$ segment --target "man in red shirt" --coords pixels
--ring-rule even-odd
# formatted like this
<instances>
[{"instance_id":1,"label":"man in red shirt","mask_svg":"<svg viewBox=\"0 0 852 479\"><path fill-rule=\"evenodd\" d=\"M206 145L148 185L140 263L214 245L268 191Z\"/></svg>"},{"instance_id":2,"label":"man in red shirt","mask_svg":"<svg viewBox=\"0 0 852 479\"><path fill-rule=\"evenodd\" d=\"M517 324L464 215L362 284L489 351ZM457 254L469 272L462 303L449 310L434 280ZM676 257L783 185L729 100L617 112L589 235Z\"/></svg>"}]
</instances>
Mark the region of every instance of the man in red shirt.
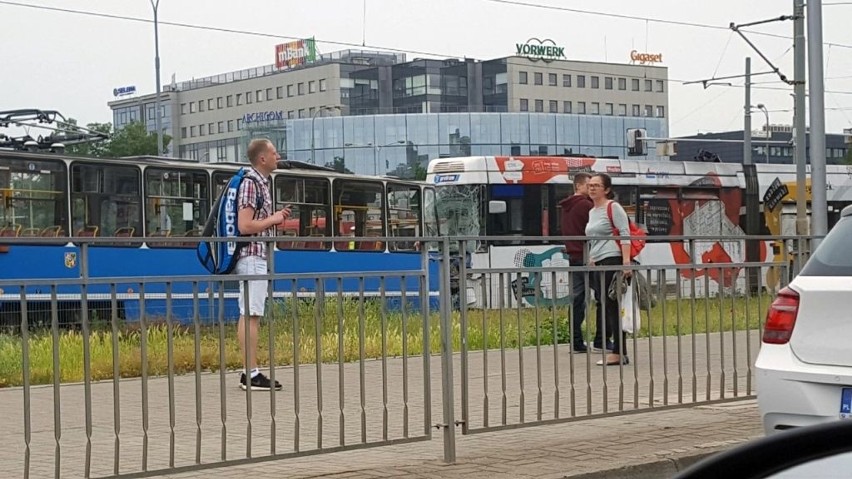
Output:
<instances>
[{"instance_id":1,"label":"man in red shirt","mask_svg":"<svg viewBox=\"0 0 852 479\"><path fill-rule=\"evenodd\" d=\"M588 195L587 181L592 177L587 173L581 172L574 175L573 181L574 189L574 194L563 199L559 204L561 211L561 236L585 236L585 230L593 204ZM585 319L586 308L585 304L586 278L588 273L580 272L574 272L571 279L573 284L572 291L573 296L571 338L574 352L586 352L587 347L583 340L581 326ZM570 266L582 266L586 264L584 256L584 247L585 241L577 240L565 241L564 251L569 257Z\"/></svg>"}]
</instances>

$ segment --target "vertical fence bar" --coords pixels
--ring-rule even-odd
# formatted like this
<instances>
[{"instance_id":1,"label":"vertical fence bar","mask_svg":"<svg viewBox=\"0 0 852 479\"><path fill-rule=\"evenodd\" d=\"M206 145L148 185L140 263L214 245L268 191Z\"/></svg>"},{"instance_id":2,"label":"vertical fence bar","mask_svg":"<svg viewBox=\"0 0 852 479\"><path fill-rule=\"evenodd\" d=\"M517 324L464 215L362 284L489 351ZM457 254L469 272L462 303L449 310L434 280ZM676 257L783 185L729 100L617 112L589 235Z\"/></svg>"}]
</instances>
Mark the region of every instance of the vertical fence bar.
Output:
<instances>
[{"instance_id":1,"label":"vertical fence bar","mask_svg":"<svg viewBox=\"0 0 852 479\"><path fill-rule=\"evenodd\" d=\"M638 347L639 342L638 338L641 328L635 328L631 338L632 345L632 349L634 353L633 374L633 406L635 410L640 408L639 390ZM634 276L632 286L635 294L640 301L635 309L635 313L640 319L642 314L641 299L641 294L645 293L639 285L638 278L642 273L641 269L634 269ZM649 306L648 311L648 320L646 323L648 326L648 331L651 331L650 324L650 308L651 298L647 298L646 301Z\"/></svg>"},{"instance_id":2,"label":"vertical fence bar","mask_svg":"<svg viewBox=\"0 0 852 479\"><path fill-rule=\"evenodd\" d=\"M345 348L344 307L343 284L343 279L339 277L337 280L337 294L336 298L337 308L338 355L338 377L339 427L339 445L344 446L346 442L345 437L346 432L345 427Z\"/></svg>"},{"instance_id":3,"label":"vertical fence bar","mask_svg":"<svg viewBox=\"0 0 852 479\"><path fill-rule=\"evenodd\" d=\"M294 452L300 452L300 431L301 427L300 418L300 378L299 367L300 363L301 341L299 320L300 316L300 308L298 292L297 280L293 279L291 283L291 296L293 299L292 315L293 323L293 371L294 383L293 387L294 403Z\"/></svg>"},{"instance_id":4,"label":"vertical fence bar","mask_svg":"<svg viewBox=\"0 0 852 479\"><path fill-rule=\"evenodd\" d=\"M194 334L194 349L195 355L194 374L195 404L196 438L195 464L201 464L202 425L203 414L202 405L201 374L202 373L201 358L201 339L199 283L196 281L192 283L193 320Z\"/></svg>"},{"instance_id":5,"label":"vertical fence bar","mask_svg":"<svg viewBox=\"0 0 852 479\"><path fill-rule=\"evenodd\" d=\"M409 353L408 346L409 336L407 323L408 319L407 311L408 309L408 299L406 283L407 277L401 276L401 289L400 293L401 297L401 324L402 346L403 393L403 437L407 439L409 436L409 391L408 360Z\"/></svg>"},{"instance_id":6,"label":"vertical fence bar","mask_svg":"<svg viewBox=\"0 0 852 479\"><path fill-rule=\"evenodd\" d=\"M648 333L648 342L652 340L654 331L652 302L649 297L649 301L647 301L645 311L648 319L647 323ZM634 342L634 346L636 353L636 360L633 367L636 375L636 388L638 388L639 382L641 375L642 361L638 361L638 346L639 342L638 339ZM653 270L650 268L642 272L646 275L648 288L647 289L649 295L655 295L653 280ZM651 390L653 390L653 375L651 374L653 367L650 363L650 355L649 358L649 374ZM653 407L653 395L649 395L649 407ZM663 301L664 298L657 297L657 301ZM637 406L638 409L638 401Z\"/></svg>"},{"instance_id":7,"label":"vertical fence bar","mask_svg":"<svg viewBox=\"0 0 852 479\"><path fill-rule=\"evenodd\" d=\"M751 333L751 325L750 298L752 293L751 290L747 287L744 294L745 306L745 322L746 344L746 365L747 369L746 386L746 395L749 396L752 394L752 368ZM750 277L748 269L746 267L746 278ZM758 269L757 275L760 276L760 270Z\"/></svg>"},{"instance_id":8,"label":"vertical fence bar","mask_svg":"<svg viewBox=\"0 0 852 479\"><path fill-rule=\"evenodd\" d=\"M684 386L683 381L683 365L682 342L682 337L683 333L681 309L682 297L681 270L674 269L676 288L676 326L677 366L678 377L677 382L678 400L678 404L683 404L683 390Z\"/></svg>"},{"instance_id":9,"label":"vertical fence bar","mask_svg":"<svg viewBox=\"0 0 852 479\"><path fill-rule=\"evenodd\" d=\"M276 316L277 306L274 293L274 279L267 280L267 300L268 308L267 319L269 377L270 382L273 387L269 390L270 410L270 455L275 455L277 452L277 391L275 385L277 381L276 378L277 362L275 353L276 345ZM267 264L268 273L273 275L275 270L274 265L274 243L270 242L267 247L269 261Z\"/></svg>"},{"instance_id":10,"label":"vertical fence bar","mask_svg":"<svg viewBox=\"0 0 852 479\"><path fill-rule=\"evenodd\" d=\"M654 358L653 335L653 328L649 328L648 343L648 363L649 385L649 407L656 407L655 400L655 389L656 385L655 378ZM666 300L665 291L665 287L662 282L661 270L656 270L657 282L657 296L659 299L661 311ZM648 269L649 278L653 277L653 270ZM652 321L649 313L649 323Z\"/></svg>"},{"instance_id":11,"label":"vertical fence bar","mask_svg":"<svg viewBox=\"0 0 852 479\"><path fill-rule=\"evenodd\" d=\"M719 309L719 334L720 356L720 399L724 399L726 394L725 388L726 386L725 359L724 330L724 299L723 272L721 268L716 268L719 273L718 289Z\"/></svg>"},{"instance_id":12,"label":"vertical fence bar","mask_svg":"<svg viewBox=\"0 0 852 479\"><path fill-rule=\"evenodd\" d=\"M507 385L506 362L506 344L505 340L506 336L504 311L505 307L505 296L506 292L505 273L499 273L498 280L498 300L499 308L498 313L499 317L500 339L500 357L501 379L501 425L507 425L507 410L508 406L507 401Z\"/></svg>"},{"instance_id":13,"label":"vertical fence bar","mask_svg":"<svg viewBox=\"0 0 852 479\"><path fill-rule=\"evenodd\" d=\"M83 343L83 361L84 383L85 425L86 431L85 478L91 477L92 430L92 411L91 388L91 351L90 338L91 332L88 305L88 289L87 278L83 277L84 282L81 287L81 311ZM86 246L84 243L82 251L86 251ZM84 259L88 257L88 254L83 254Z\"/></svg>"},{"instance_id":14,"label":"vertical fence bar","mask_svg":"<svg viewBox=\"0 0 852 479\"><path fill-rule=\"evenodd\" d=\"M739 397L739 383L737 361L737 341L736 337L737 333L736 316L736 278L735 278L732 286L730 302L731 307L730 311L731 325L731 330L732 343L731 352L733 367L733 393L734 397Z\"/></svg>"},{"instance_id":15,"label":"vertical fence bar","mask_svg":"<svg viewBox=\"0 0 852 479\"><path fill-rule=\"evenodd\" d=\"M381 331L381 348L382 388L382 437L385 442L388 438L388 422L389 418L388 409L388 381L387 358L388 353L387 348L387 326L386 287L386 279L383 275L379 277L379 288Z\"/></svg>"},{"instance_id":16,"label":"vertical fence bar","mask_svg":"<svg viewBox=\"0 0 852 479\"><path fill-rule=\"evenodd\" d=\"M662 291L661 299L662 329L662 357L663 379L663 392L662 397L664 406L667 406L669 402L668 396L670 383L668 372L668 345L667 341L668 337L667 330L668 326L667 307L667 277L665 269L660 269L659 274Z\"/></svg>"},{"instance_id":17,"label":"vertical fence bar","mask_svg":"<svg viewBox=\"0 0 852 479\"><path fill-rule=\"evenodd\" d=\"M538 422L542 421L543 411L542 370L541 339L540 300L542 295L541 282L544 272L537 273L530 273L530 276L537 275L537 281L535 281L534 295L535 293L534 306L535 334L536 340L536 385L537 389L536 398L536 417Z\"/></svg>"},{"instance_id":18,"label":"vertical fence bar","mask_svg":"<svg viewBox=\"0 0 852 479\"><path fill-rule=\"evenodd\" d=\"M21 331L22 357L22 369L24 424L24 441L25 445L23 478L29 478L30 472L31 446L31 401L30 378L29 337L29 332L27 300L26 288L22 285L20 289ZM89 478L89 465L87 460L85 477ZM91 421L87 415L87 432ZM88 435L89 440L90 442L90 433Z\"/></svg>"},{"instance_id":19,"label":"vertical fence bar","mask_svg":"<svg viewBox=\"0 0 852 479\"><path fill-rule=\"evenodd\" d=\"M365 323L366 319L365 314L365 279L363 276L358 278L359 282L359 345L359 377L360 399L360 414L361 444L367 443L366 406L366 378L365 363L366 359L365 346L366 340Z\"/></svg>"},{"instance_id":20,"label":"vertical fence bar","mask_svg":"<svg viewBox=\"0 0 852 479\"><path fill-rule=\"evenodd\" d=\"M251 345L254 344L251 333L252 313L250 297L250 281L246 279L240 279L243 288L241 295L243 300L244 308L242 315L243 321L243 330L245 349L243 357L246 386L246 391L245 399L246 407L245 411L246 423L246 449L245 458L252 458L252 446L253 406L251 380L253 372L252 359L252 353L254 356L255 364L260 365L257 361L257 351L253 351Z\"/></svg>"},{"instance_id":21,"label":"vertical fence bar","mask_svg":"<svg viewBox=\"0 0 852 479\"><path fill-rule=\"evenodd\" d=\"M113 371L113 404L114 438L114 475L119 475L120 453L120 428L121 424L120 403L120 371L119 344L118 340L119 332L118 320L119 322L117 295L117 288L115 282L110 285L110 314L111 336Z\"/></svg>"},{"instance_id":22,"label":"vertical fence bar","mask_svg":"<svg viewBox=\"0 0 852 479\"><path fill-rule=\"evenodd\" d=\"M517 322L519 369L519 387L520 391L519 406L519 411L520 423L525 423L525 398L524 349L525 345L523 316L522 311L523 296L522 295L523 288L522 273L517 271L516 281L513 283L517 285L515 289Z\"/></svg>"},{"instance_id":23,"label":"vertical fence bar","mask_svg":"<svg viewBox=\"0 0 852 479\"><path fill-rule=\"evenodd\" d=\"M557 283L556 272L551 272L551 286L550 311L553 328L553 354L554 376L554 418L558 419L560 416L560 382L558 354L559 336L560 328L557 317L556 304L556 300L558 296L556 287Z\"/></svg>"},{"instance_id":24,"label":"vertical fence bar","mask_svg":"<svg viewBox=\"0 0 852 479\"><path fill-rule=\"evenodd\" d=\"M166 282L166 314L167 336L167 371L168 393L169 421L169 467L174 469L175 455L175 426L176 422L175 407L174 366L174 336L173 319L172 286L172 282Z\"/></svg>"},{"instance_id":25,"label":"vertical fence bar","mask_svg":"<svg viewBox=\"0 0 852 479\"><path fill-rule=\"evenodd\" d=\"M461 403L461 417L462 434L467 434L469 430L470 419L469 414L469 386L468 329L467 290L466 241L459 241L459 254L458 277L460 321L460 349Z\"/></svg>"},{"instance_id":26,"label":"vertical fence bar","mask_svg":"<svg viewBox=\"0 0 852 479\"><path fill-rule=\"evenodd\" d=\"M692 395L692 403L697 402L697 368L696 364L697 360L696 333L696 275L697 271L695 265L695 259L694 255L695 251L694 244L694 240L690 239L688 244L690 259L690 300L691 340L691 349Z\"/></svg>"},{"instance_id":27,"label":"vertical fence bar","mask_svg":"<svg viewBox=\"0 0 852 479\"><path fill-rule=\"evenodd\" d=\"M710 302L710 289L709 276L706 267L703 272L704 282L704 297L705 319L705 352L706 382L706 400L711 401L712 380L711 363L711 342L710 335L711 333L710 310L709 306Z\"/></svg>"},{"instance_id":28,"label":"vertical fence bar","mask_svg":"<svg viewBox=\"0 0 852 479\"><path fill-rule=\"evenodd\" d=\"M595 318L592 317L591 308L593 293L592 283L594 276L591 270L584 271L585 304L586 330L590 330L591 321L597 323ZM586 359L586 409L587 415L592 415L592 378L591 367L593 359L592 352L593 343L587 342ZM588 258L588 247L586 246L585 258ZM588 262L583 266L589 267ZM605 338L603 340L605 347Z\"/></svg>"},{"instance_id":29,"label":"vertical fence bar","mask_svg":"<svg viewBox=\"0 0 852 479\"><path fill-rule=\"evenodd\" d=\"M221 461L227 460L227 396L225 388L226 374L225 337L225 282L221 281L216 283L211 283L209 292L211 303L213 302L214 286L218 289L218 308L219 356L220 416L221 426ZM249 371L245 371L247 375Z\"/></svg>"},{"instance_id":30,"label":"vertical fence bar","mask_svg":"<svg viewBox=\"0 0 852 479\"><path fill-rule=\"evenodd\" d=\"M482 336L483 382L483 424L485 428L489 427L489 408L490 408L488 363L489 331L488 311L492 305L488 297L487 286L494 277L490 274L483 274L481 277L481 286L480 290L483 303L482 308Z\"/></svg>"},{"instance_id":31,"label":"vertical fence bar","mask_svg":"<svg viewBox=\"0 0 852 479\"><path fill-rule=\"evenodd\" d=\"M60 478L61 462L61 450L60 443L62 434L61 419L61 395L60 344L57 287L54 283L51 287L51 318L53 369L54 436L55 442L55 478ZM115 451L114 474L118 476L119 468L118 456L120 424L119 417L114 410L115 438ZM116 351L117 338L113 333L113 350ZM114 378L118 377L115 372L118 366L114 364ZM114 392L116 399L115 405L118 406L118 395ZM117 388L117 379L115 379L114 388Z\"/></svg>"},{"instance_id":32,"label":"vertical fence bar","mask_svg":"<svg viewBox=\"0 0 852 479\"><path fill-rule=\"evenodd\" d=\"M441 246L442 255L441 274L442 278L441 283L442 288L441 301L441 313L442 373L443 436L444 462L449 463L455 463L456 459L455 434L455 413L453 369L453 361L452 320L450 272L451 268L448 237L444 237ZM462 256L461 261L465 261Z\"/></svg>"},{"instance_id":33,"label":"vertical fence bar","mask_svg":"<svg viewBox=\"0 0 852 479\"><path fill-rule=\"evenodd\" d=\"M575 332L573 328L575 311L574 307L575 275L577 274L569 270L568 277L568 290L571 299L566 320L567 324L569 343L569 355L568 359L569 373L569 399L570 417L576 417L576 398L575 377L574 344L583 344L584 337L579 338L574 337L575 333L584 336L582 330ZM585 326L588 328L588 321Z\"/></svg>"},{"instance_id":34,"label":"vertical fence bar","mask_svg":"<svg viewBox=\"0 0 852 479\"><path fill-rule=\"evenodd\" d=\"M430 266L429 247L424 241L421 251L421 276L419 277L420 309L422 328L422 347L421 355L423 363L423 380L424 436L431 438L432 434L432 423L431 412L432 408L431 387L431 307ZM439 272L439 283L441 277Z\"/></svg>"},{"instance_id":35,"label":"vertical fence bar","mask_svg":"<svg viewBox=\"0 0 852 479\"><path fill-rule=\"evenodd\" d=\"M597 304L597 308L601 311L602 320L600 326L602 327L601 342L601 362L605 365L601 366L603 414L607 414L609 410L608 395L608 379L606 361L607 363L607 343L609 335L614 333L607 326L608 317L605 305L607 302L611 301L608 297L608 286L606 282L607 271L600 271L597 275L597 281L600 293L600 300Z\"/></svg>"},{"instance_id":36,"label":"vertical fence bar","mask_svg":"<svg viewBox=\"0 0 852 479\"><path fill-rule=\"evenodd\" d=\"M142 459L142 470L147 472L148 464L148 456L149 434L148 436L149 422L148 391L148 360L147 349L148 333L146 303L145 283L139 283L140 312L140 343L141 365L140 371L141 375L141 389L142 395L141 399L142 415L143 442Z\"/></svg>"},{"instance_id":37,"label":"vertical fence bar","mask_svg":"<svg viewBox=\"0 0 852 479\"><path fill-rule=\"evenodd\" d=\"M323 449L323 414L324 410L322 389L323 385L322 376L322 365L323 361L322 352L322 334L325 308L325 304L323 279L316 279L316 286L317 296L315 304L315 364L317 400L317 449Z\"/></svg>"}]
</instances>

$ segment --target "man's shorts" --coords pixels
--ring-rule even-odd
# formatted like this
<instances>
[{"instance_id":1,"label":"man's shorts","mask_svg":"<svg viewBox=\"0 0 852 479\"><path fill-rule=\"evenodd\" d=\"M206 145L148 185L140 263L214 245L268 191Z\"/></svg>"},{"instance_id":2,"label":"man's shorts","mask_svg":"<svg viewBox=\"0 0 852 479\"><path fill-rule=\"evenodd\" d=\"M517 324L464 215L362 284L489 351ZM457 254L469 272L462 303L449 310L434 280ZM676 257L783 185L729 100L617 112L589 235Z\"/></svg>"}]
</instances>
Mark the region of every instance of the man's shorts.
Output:
<instances>
[{"instance_id":1,"label":"man's shorts","mask_svg":"<svg viewBox=\"0 0 852 479\"><path fill-rule=\"evenodd\" d=\"M248 298L249 302L249 312L248 316L264 316L265 304L267 297L268 281L264 280L251 280L249 281L239 281L239 305L240 315L245 316L245 286L248 282L249 290ZM267 275L267 261L257 256L246 256L239 259L233 272L238 275Z\"/></svg>"}]
</instances>

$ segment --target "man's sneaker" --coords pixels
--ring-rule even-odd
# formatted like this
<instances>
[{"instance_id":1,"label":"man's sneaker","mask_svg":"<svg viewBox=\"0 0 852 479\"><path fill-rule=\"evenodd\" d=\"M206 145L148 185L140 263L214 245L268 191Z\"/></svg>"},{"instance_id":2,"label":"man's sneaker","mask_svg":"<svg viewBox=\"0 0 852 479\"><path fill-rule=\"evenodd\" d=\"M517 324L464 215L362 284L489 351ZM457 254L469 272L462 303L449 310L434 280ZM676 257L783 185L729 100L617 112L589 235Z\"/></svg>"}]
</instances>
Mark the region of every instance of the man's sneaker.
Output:
<instances>
[{"instance_id":1,"label":"man's sneaker","mask_svg":"<svg viewBox=\"0 0 852 479\"><path fill-rule=\"evenodd\" d=\"M587 352L587 348L586 344L580 344L578 345L573 345L572 348L572 352L575 353L585 353Z\"/></svg>"},{"instance_id":2,"label":"man's sneaker","mask_svg":"<svg viewBox=\"0 0 852 479\"><path fill-rule=\"evenodd\" d=\"M592 352L598 353L602 352L600 344L595 343L591 348ZM612 342L608 340L606 343L606 352L611 352L614 350L614 346Z\"/></svg>"},{"instance_id":3,"label":"man's sneaker","mask_svg":"<svg viewBox=\"0 0 852 479\"><path fill-rule=\"evenodd\" d=\"M250 383L251 390L260 390L265 391L272 390L273 386L270 380L266 376L259 372L255 377L251 378ZM241 372L240 383L241 390L247 390L246 379L246 374ZM281 390L282 388L281 384L277 381L275 381L274 388L276 390Z\"/></svg>"}]
</instances>

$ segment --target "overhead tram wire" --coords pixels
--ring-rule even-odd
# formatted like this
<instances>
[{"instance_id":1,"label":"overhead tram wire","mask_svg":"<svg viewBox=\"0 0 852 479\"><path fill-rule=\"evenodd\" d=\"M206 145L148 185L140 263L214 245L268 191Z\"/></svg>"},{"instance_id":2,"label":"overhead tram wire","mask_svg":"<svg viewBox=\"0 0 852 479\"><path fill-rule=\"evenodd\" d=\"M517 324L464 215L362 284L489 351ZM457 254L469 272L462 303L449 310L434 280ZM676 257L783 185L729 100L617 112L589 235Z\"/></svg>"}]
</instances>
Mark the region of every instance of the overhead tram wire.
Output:
<instances>
[{"instance_id":1,"label":"overhead tram wire","mask_svg":"<svg viewBox=\"0 0 852 479\"><path fill-rule=\"evenodd\" d=\"M72 9L29 4L5 0L0 0L0 5L4 5L82 15L102 18L137 22L150 24L154 21L147 18L135 17ZM292 40L302 38L297 36L285 35L192 24L180 22L174 22L159 20L159 24L183 28L277 39ZM314 38L317 42L356 48L364 48L402 53L408 53L438 57L451 58L456 58L460 55L404 49L330 40L318 39ZM585 74L612 75L610 72L551 66L550 70ZM662 80L668 83L683 84L692 81L687 80L668 78L663 79L634 75L624 75L623 77L633 79L641 79ZM718 28L715 26L672 21L672 23L685 25ZM607 14L600 12L581 11L577 13L601 14L606 16L623 17L616 14ZM852 49L852 45L844 45L827 42L823 44ZM753 89L784 90L780 88L757 87ZM735 85L718 85L743 89L743 85ZM825 93L852 94L852 92L846 92L827 91ZM651 21L670 22L664 20L654 19L647 19ZM535 5L519 2L514 2L523 5ZM562 9L565 7L552 7L556 9ZM640 19L637 17L628 17L634 19ZM782 38L789 39L788 37L778 36ZM499 1L497 0L482 0L486 1ZM509 0L498 0L504 2Z\"/></svg>"}]
</instances>

